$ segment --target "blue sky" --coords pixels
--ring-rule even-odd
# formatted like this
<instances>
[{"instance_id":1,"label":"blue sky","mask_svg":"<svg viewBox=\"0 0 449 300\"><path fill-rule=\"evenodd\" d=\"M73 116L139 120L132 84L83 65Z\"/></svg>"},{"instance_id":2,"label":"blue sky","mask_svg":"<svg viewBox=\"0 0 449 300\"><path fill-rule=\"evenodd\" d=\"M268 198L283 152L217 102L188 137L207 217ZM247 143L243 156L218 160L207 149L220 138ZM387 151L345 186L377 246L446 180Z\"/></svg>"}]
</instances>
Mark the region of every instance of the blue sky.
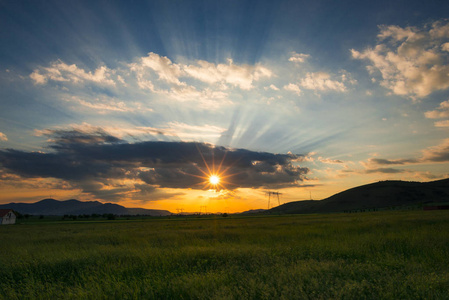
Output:
<instances>
[{"instance_id":1,"label":"blue sky","mask_svg":"<svg viewBox=\"0 0 449 300\"><path fill-rule=\"evenodd\" d=\"M214 211L232 211L265 207L267 190L282 191L284 202L310 198L320 199L349 187L380 180L393 179L426 181L448 177L449 147L449 4L444 1L70 1L0 1L0 187L3 195L0 202L33 201L52 196L59 199L97 200L139 207L194 210L206 203ZM235 171L231 162L224 161L222 170L227 182L214 191L202 185L173 184L173 177L188 183L193 167L207 169L203 162L184 156L192 165L179 164L179 159L139 156L141 160L121 155L121 161L88 156L86 148L104 151L105 158L113 151L128 153L128 146L137 151L163 145L152 142L164 142L184 150L195 141L206 152L227 153L238 161L238 155L261 157ZM78 177L47 171L40 164L44 161L55 168L55 158L70 171L70 165L86 165Z\"/></svg>"}]
</instances>

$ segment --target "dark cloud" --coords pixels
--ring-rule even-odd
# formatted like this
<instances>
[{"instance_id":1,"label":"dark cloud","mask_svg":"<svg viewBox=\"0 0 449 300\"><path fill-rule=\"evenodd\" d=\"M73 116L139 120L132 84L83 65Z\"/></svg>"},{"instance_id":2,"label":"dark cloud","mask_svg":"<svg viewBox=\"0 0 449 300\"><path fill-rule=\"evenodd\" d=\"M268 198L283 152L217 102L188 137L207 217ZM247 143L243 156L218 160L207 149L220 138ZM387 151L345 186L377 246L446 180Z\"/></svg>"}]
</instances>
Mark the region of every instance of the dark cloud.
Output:
<instances>
[{"instance_id":1,"label":"dark cloud","mask_svg":"<svg viewBox=\"0 0 449 300\"><path fill-rule=\"evenodd\" d=\"M298 185L309 170L295 165L303 159L301 155L258 152L242 149L231 149L203 143L150 141L130 143L99 130L92 132L84 132L76 129L65 131L61 130L45 132L50 142L47 153L41 152L29 152L11 149L0 150L0 163L3 171L25 177L50 177L65 180L98 198L112 200L132 192L128 186L121 186L113 182L125 179L138 180L132 190L142 196L156 191L157 187L168 188L185 188L200 189L204 188L204 173L209 173L207 167L224 172L226 188L231 189L244 187L261 188L279 188ZM147 183L147 188L142 187L142 182Z\"/></svg>"},{"instance_id":2,"label":"dark cloud","mask_svg":"<svg viewBox=\"0 0 449 300\"><path fill-rule=\"evenodd\" d=\"M369 161L370 163L378 165L402 165L416 163L420 161L416 159L394 159L396 160L385 159L371 158Z\"/></svg>"},{"instance_id":3,"label":"dark cloud","mask_svg":"<svg viewBox=\"0 0 449 300\"><path fill-rule=\"evenodd\" d=\"M405 165L423 163L444 163L449 161L449 139L445 139L439 144L435 146L429 147L423 150L421 156L416 158L400 159L393 159L373 158L369 159L365 166L370 167L374 166L391 165Z\"/></svg>"},{"instance_id":4,"label":"dark cloud","mask_svg":"<svg viewBox=\"0 0 449 300\"><path fill-rule=\"evenodd\" d=\"M392 174L408 172L402 169L386 168L378 168L376 169L370 169L365 171L365 173L369 174L374 173L379 173Z\"/></svg>"}]
</instances>

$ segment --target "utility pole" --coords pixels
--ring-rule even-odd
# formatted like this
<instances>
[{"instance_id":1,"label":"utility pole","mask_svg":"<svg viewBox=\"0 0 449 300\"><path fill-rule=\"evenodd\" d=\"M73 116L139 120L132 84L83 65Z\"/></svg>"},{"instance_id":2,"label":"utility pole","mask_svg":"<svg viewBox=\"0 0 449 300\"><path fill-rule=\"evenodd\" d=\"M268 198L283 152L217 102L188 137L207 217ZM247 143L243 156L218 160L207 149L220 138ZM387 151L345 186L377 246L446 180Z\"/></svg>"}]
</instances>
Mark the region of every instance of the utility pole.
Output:
<instances>
[{"instance_id":1,"label":"utility pole","mask_svg":"<svg viewBox=\"0 0 449 300\"><path fill-rule=\"evenodd\" d=\"M268 209L270 209L270 206L271 196L273 196L273 202L275 198L274 198L276 195L278 202L279 207L281 204L280 205L280 200L279 196L283 193L269 191L267 192L268 196Z\"/></svg>"}]
</instances>

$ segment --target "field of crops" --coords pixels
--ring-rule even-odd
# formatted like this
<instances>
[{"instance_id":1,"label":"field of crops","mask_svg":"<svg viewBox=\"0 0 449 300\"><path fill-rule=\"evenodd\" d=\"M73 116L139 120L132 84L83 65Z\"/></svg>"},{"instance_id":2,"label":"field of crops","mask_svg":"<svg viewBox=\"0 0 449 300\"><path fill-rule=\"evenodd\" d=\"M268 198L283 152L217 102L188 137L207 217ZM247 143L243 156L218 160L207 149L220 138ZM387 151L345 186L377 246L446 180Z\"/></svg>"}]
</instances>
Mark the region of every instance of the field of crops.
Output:
<instances>
[{"instance_id":1,"label":"field of crops","mask_svg":"<svg viewBox=\"0 0 449 300\"><path fill-rule=\"evenodd\" d=\"M24 299L28 298L55 299L311 299L449 299L449 211L404 211L343 214L249 217L173 218L169 219L119 220L100 222L45 222L0 226L0 299Z\"/></svg>"}]
</instances>

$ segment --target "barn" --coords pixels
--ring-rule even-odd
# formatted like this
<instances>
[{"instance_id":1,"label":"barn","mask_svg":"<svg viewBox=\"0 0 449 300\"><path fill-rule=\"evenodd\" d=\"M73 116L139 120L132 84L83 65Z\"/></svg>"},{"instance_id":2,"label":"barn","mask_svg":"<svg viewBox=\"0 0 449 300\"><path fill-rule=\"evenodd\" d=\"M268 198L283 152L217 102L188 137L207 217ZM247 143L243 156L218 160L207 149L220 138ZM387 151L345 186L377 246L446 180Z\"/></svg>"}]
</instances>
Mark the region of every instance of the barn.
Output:
<instances>
[{"instance_id":1,"label":"barn","mask_svg":"<svg viewBox=\"0 0 449 300\"><path fill-rule=\"evenodd\" d=\"M16 216L13 211L12 209L0 209L0 225L13 224L15 224L16 220Z\"/></svg>"}]
</instances>

